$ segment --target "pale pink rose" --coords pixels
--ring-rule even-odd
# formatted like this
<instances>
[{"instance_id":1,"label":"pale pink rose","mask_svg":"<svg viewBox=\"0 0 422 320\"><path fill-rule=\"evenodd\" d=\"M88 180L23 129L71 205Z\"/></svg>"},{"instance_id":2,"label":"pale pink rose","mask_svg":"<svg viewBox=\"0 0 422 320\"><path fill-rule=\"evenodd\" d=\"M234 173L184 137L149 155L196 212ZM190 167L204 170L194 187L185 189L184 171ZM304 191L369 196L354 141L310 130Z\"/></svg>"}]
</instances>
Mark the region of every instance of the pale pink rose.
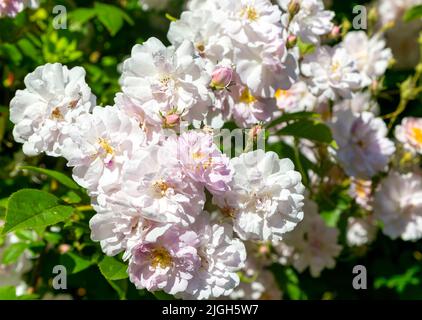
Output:
<instances>
[{"instance_id":1,"label":"pale pink rose","mask_svg":"<svg viewBox=\"0 0 422 320\"><path fill-rule=\"evenodd\" d=\"M233 231L231 226L227 224L221 225L211 222L209 218L208 213L204 212L193 227L195 231L200 237L200 241L197 248L201 261L201 266L195 275L195 279L189 283L186 293L180 295L186 299L203 299L216 298L230 295L239 283L239 278L237 273L244 265L246 258L246 252L245 247L242 241L233 237Z\"/></svg>"},{"instance_id":2,"label":"pale pink rose","mask_svg":"<svg viewBox=\"0 0 422 320\"><path fill-rule=\"evenodd\" d=\"M396 139L402 143L406 149L410 151L415 153L422 154L422 118L414 118L410 117L403 119L401 125L397 126L395 130L395 135Z\"/></svg>"},{"instance_id":3,"label":"pale pink rose","mask_svg":"<svg viewBox=\"0 0 422 320\"><path fill-rule=\"evenodd\" d=\"M184 132L179 138L172 137L165 143L165 147L171 149L176 153L175 158L185 173L193 180L204 185L212 194L221 194L229 190L229 183L232 181L233 171L230 165L229 158L219 150L216 144L214 144L212 135L203 132L195 131Z\"/></svg>"},{"instance_id":4,"label":"pale pink rose","mask_svg":"<svg viewBox=\"0 0 422 320\"><path fill-rule=\"evenodd\" d=\"M201 260L196 249L199 240L198 235L194 232L172 227L170 228L166 227L155 228L148 232L142 240L137 245L132 248L132 255L129 261L128 271L130 280L139 289L146 289L151 292L160 290L173 295L185 291L190 281L194 280L195 272L200 268Z\"/></svg>"}]
</instances>

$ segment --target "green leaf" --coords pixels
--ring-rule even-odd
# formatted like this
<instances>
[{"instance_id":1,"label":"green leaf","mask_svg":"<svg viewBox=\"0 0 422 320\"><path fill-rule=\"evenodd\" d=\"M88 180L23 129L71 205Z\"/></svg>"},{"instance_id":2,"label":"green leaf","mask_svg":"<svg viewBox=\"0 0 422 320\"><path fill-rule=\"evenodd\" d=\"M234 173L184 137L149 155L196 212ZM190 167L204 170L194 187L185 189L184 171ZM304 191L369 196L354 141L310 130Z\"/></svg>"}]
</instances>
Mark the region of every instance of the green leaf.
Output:
<instances>
[{"instance_id":1,"label":"green leaf","mask_svg":"<svg viewBox=\"0 0 422 320\"><path fill-rule=\"evenodd\" d=\"M8 207L6 212L5 225L2 231L3 234L14 230L28 228L36 228L49 226L65 220L71 216L74 211L73 207L64 206L59 204L59 199L53 195L43 191L32 189L23 189L13 194L9 197Z\"/></svg>"},{"instance_id":2,"label":"green leaf","mask_svg":"<svg viewBox=\"0 0 422 320\"><path fill-rule=\"evenodd\" d=\"M53 170L49 170L47 169L29 166L23 166L19 169L26 170L27 170L43 174L48 176L56 180L63 185L71 189L75 190L80 189L79 185L70 178L64 174Z\"/></svg>"},{"instance_id":3,"label":"green leaf","mask_svg":"<svg viewBox=\"0 0 422 320\"><path fill-rule=\"evenodd\" d=\"M303 56L314 52L316 47L312 44L303 42L299 36L298 38L297 45L298 45L300 52L301 55Z\"/></svg>"},{"instance_id":4,"label":"green leaf","mask_svg":"<svg viewBox=\"0 0 422 320\"><path fill-rule=\"evenodd\" d=\"M21 53L16 46L8 43L6 43L1 45L0 46L0 54L4 54L16 65L20 65L20 63L23 57Z\"/></svg>"},{"instance_id":5,"label":"green leaf","mask_svg":"<svg viewBox=\"0 0 422 320\"><path fill-rule=\"evenodd\" d=\"M42 63L42 60L40 56L40 50L35 47L30 40L26 39L27 38L23 38L19 40L17 44L20 49L25 57L29 58L34 61L38 63Z\"/></svg>"},{"instance_id":6,"label":"green leaf","mask_svg":"<svg viewBox=\"0 0 422 320\"><path fill-rule=\"evenodd\" d=\"M333 210L329 210L321 211L321 215L324 220L329 227L337 227L338 224L340 220L341 216L350 206L350 202L346 199L341 197L341 195L338 195L337 206Z\"/></svg>"},{"instance_id":7,"label":"green leaf","mask_svg":"<svg viewBox=\"0 0 422 320\"><path fill-rule=\"evenodd\" d=\"M6 286L8 287L0 287L0 300L15 300L19 297L16 296L16 291L15 287L11 286Z\"/></svg>"},{"instance_id":8,"label":"green leaf","mask_svg":"<svg viewBox=\"0 0 422 320\"><path fill-rule=\"evenodd\" d=\"M20 242L22 243L16 243L12 244L5 249L3 253L2 262L2 263L6 265L11 264L17 261L18 259L28 247L28 244L24 243Z\"/></svg>"},{"instance_id":9,"label":"green leaf","mask_svg":"<svg viewBox=\"0 0 422 320\"><path fill-rule=\"evenodd\" d=\"M126 279L122 280L113 281L106 279L107 281L110 285L116 292L118 295L120 300L125 300L126 298L126 293L128 286L127 280Z\"/></svg>"},{"instance_id":10,"label":"green leaf","mask_svg":"<svg viewBox=\"0 0 422 320\"><path fill-rule=\"evenodd\" d=\"M35 232L31 230L18 230L14 232L15 236L17 236L20 240L25 241L33 242L37 241L37 236Z\"/></svg>"},{"instance_id":11,"label":"green leaf","mask_svg":"<svg viewBox=\"0 0 422 320\"><path fill-rule=\"evenodd\" d=\"M277 132L277 135L284 135L291 136L308 139L313 141L325 143L331 143L332 137L331 131L324 123L308 120L301 120L290 124L285 127Z\"/></svg>"},{"instance_id":12,"label":"green leaf","mask_svg":"<svg viewBox=\"0 0 422 320\"><path fill-rule=\"evenodd\" d=\"M420 273L422 268L418 265L408 268L405 273L401 274L394 275L388 278L384 277L379 277L375 279L374 286L377 289L381 289L379 288L385 287L396 290L397 292L402 293L409 286L419 286L421 283L420 277Z\"/></svg>"},{"instance_id":13,"label":"green leaf","mask_svg":"<svg viewBox=\"0 0 422 320\"><path fill-rule=\"evenodd\" d=\"M307 112L303 111L305 112L287 113L286 113L281 116L270 123L267 127L268 128L274 127L275 126L281 123L291 121L295 121L305 119L316 119L320 118L320 114L312 112Z\"/></svg>"},{"instance_id":14,"label":"green leaf","mask_svg":"<svg viewBox=\"0 0 422 320\"><path fill-rule=\"evenodd\" d=\"M75 274L86 269L92 265L93 265L93 262L78 255L72 252L67 252L69 253L63 254L60 258L60 260L61 264L65 266L68 271L72 274Z\"/></svg>"},{"instance_id":15,"label":"green leaf","mask_svg":"<svg viewBox=\"0 0 422 320\"><path fill-rule=\"evenodd\" d=\"M73 191L70 190L70 191L66 193L66 194L61 197L62 200L69 204L77 204L81 202L82 200L82 199L78 194Z\"/></svg>"},{"instance_id":16,"label":"green leaf","mask_svg":"<svg viewBox=\"0 0 422 320\"><path fill-rule=\"evenodd\" d=\"M10 198L3 198L5 199L0 199L0 218L3 218L5 215L6 210L8 202L8 199Z\"/></svg>"},{"instance_id":17,"label":"green leaf","mask_svg":"<svg viewBox=\"0 0 422 320\"><path fill-rule=\"evenodd\" d=\"M123 263L112 257L108 257L106 256L98 265L101 272L106 279L114 281L115 280L120 280L128 278L127 269L127 265Z\"/></svg>"},{"instance_id":18,"label":"green leaf","mask_svg":"<svg viewBox=\"0 0 422 320\"><path fill-rule=\"evenodd\" d=\"M122 10L120 8L110 5L102 3L96 2L94 6L95 10L96 10L97 16L100 21L107 29L112 36L116 35L118 31L122 28L124 21L128 22L131 26L134 24L133 20Z\"/></svg>"},{"instance_id":19,"label":"green leaf","mask_svg":"<svg viewBox=\"0 0 422 320\"><path fill-rule=\"evenodd\" d=\"M421 19L422 17L422 5L418 5L411 8L406 11L403 17L403 19L405 22L409 22L417 19Z\"/></svg>"},{"instance_id":20,"label":"green leaf","mask_svg":"<svg viewBox=\"0 0 422 320\"><path fill-rule=\"evenodd\" d=\"M0 113L6 113L6 115L9 111L9 108L5 106L0 106Z\"/></svg>"},{"instance_id":21,"label":"green leaf","mask_svg":"<svg viewBox=\"0 0 422 320\"><path fill-rule=\"evenodd\" d=\"M72 22L81 26L82 26L90 20L95 17L97 13L95 9L93 8L79 8L75 10L74 10L69 13L69 18Z\"/></svg>"},{"instance_id":22,"label":"green leaf","mask_svg":"<svg viewBox=\"0 0 422 320\"><path fill-rule=\"evenodd\" d=\"M156 291L154 292L153 293L153 294L157 300L175 300L175 298L173 296L166 293L162 291Z\"/></svg>"}]
</instances>

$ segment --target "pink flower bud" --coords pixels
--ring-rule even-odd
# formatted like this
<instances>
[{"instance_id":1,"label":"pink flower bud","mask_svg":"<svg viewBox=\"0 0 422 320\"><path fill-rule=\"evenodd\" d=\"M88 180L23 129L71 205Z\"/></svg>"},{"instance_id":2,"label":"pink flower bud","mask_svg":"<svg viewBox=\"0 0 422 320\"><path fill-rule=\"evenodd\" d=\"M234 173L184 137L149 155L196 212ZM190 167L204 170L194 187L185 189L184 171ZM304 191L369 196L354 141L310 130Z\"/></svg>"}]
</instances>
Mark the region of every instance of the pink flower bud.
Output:
<instances>
[{"instance_id":1,"label":"pink flower bud","mask_svg":"<svg viewBox=\"0 0 422 320\"><path fill-rule=\"evenodd\" d=\"M233 76L233 69L232 69L228 67L217 67L213 72L212 74L211 87L218 90L227 88L231 83Z\"/></svg>"},{"instance_id":2,"label":"pink flower bud","mask_svg":"<svg viewBox=\"0 0 422 320\"><path fill-rule=\"evenodd\" d=\"M164 117L164 126L167 127L174 127L179 124L180 118L181 117L177 114L169 114Z\"/></svg>"},{"instance_id":3,"label":"pink flower bud","mask_svg":"<svg viewBox=\"0 0 422 320\"><path fill-rule=\"evenodd\" d=\"M254 125L256 126L252 127L249 134L251 139L255 139L260 136L260 135L263 131L263 129L261 125Z\"/></svg>"},{"instance_id":4,"label":"pink flower bud","mask_svg":"<svg viewBox=\"0 0 422 320\"><path fill-rule=\"evenodd\" d=\"M294 47L297 43L297 37L294 35L289 35L287 39L287 48L290 49Z\"/></svg>"},{"instance_id":5,"label":"pink flower bud","mask_svg":"<svg viewBox=\"0 0 422 320\"><path fill-rule=\"evenodd\" d=\"M340 36L341 32L341 30L340 26L334 26L330 34L331 37L335 39L336 39Z\"/></svg>"}]
</instances>

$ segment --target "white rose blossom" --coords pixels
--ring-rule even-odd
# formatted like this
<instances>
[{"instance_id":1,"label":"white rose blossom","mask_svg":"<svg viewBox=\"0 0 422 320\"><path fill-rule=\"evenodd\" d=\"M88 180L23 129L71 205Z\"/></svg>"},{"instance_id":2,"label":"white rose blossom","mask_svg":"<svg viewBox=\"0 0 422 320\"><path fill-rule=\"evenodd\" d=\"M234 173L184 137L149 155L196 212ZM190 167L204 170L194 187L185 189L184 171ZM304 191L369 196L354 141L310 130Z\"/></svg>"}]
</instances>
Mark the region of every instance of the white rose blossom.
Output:
<instances>
[{"instance_id":1,"label":"white rose blossom","mask_svg":"<svg viewBox=\"0 0 422 320\"><path fill-rule=\"evenodd\" d=\"M357 67L361 74L362 78L362 86L367 87L374 81L384 75L393 57L391 50L392 49L386 48L386 43L380 34L375 35L369 39L364 31L356 31L347 33L342 43L342 45L347 51L349 55L355 59Z\"/></svg>"},{"instance_id":2,"label":"white rose blossom","mask_svg":"<svg viewBox=\"0 0 422 320\"><path fill-rule=\"evenodd\" d=\"M22 278L22 276L32 268L31 253L27 250L24 251L17 260L17 261L11 264L5 264L1 263L6 250L11 246L22 241L14 234L10 233L5 236L4 243L0 245L0 288L3 287L12 286L16 288L16 295L19 296L24 294L28 286ZM0 220L0 226L4 222Z\"/></svg>"},{"instance_id":3,"label":"white rose blossom","mask_svg":"<svg viewBox=\"0 0 422 320\"><path fill-rule=\"evenodd\" d=\"M151 38L141 45L135 45L132 50L131 57L124 62L122 75L120 81L123 91L138 107L146 122L155 126L163 126L165 123L164 119L169 115L175 114L184 120L190 122L194 120L201 121L205 118L210 104L210 97L207 88L210 82L210 77L205 72L202 60L195 58L193 44L186 40L178 47L165 47L159 39Z\"/></svg>"},{"instance_id":4,"label":"white rose blossom","mask_svg":"<svg viewBox=\"0 0 422 320\"><path fill-rule=\"evenodd\" d=\"M394 143L387 138L387 127L381 118L375 118L373 114L369 112L355 113L349 110L342 110L337 112L330 124L333 134L333 139L337 142L338 148L336 152L338 160L347 174L352 177L363 179L368 179L385 170L389 162L391 156L395 151Z\"/></svg>"},{"instance_id":5,"label":"white rose blossom","mask_svg":"<svg viewBox=\"0 0 422 320\"><path fill-rule=\"evenodd\" d=\"M376 235L377 228L374 220L372 216L361 218L350 217L348 220L346 235L346 239L349 246L358 246L367 245L371 243L375 239Z\"/></svg>"},{"instance_id":6,"label":"white rose blossom","mask_svg":"<svg viewBox=\"0 0 422 320\"><path fill-rule=\"evenodd\" d=\"M304 187L301 182L301 175L295 171L293 163L288 159L280 160L274 152L265 152L261 150L256 150L232 159L231 163L235 171L232 190L222 197L215 197L215 201L222 210L232 216L234 220L234 230L242 240L260 240L277 242L281 240L284 234L293 230L298 223L303 219L303 198Z\"/></svg>"},{"instance_id":7,"label":"white rose blossom","mask_svg":"<svg viewBox=\"0 0 422 320\"><path fill-rule=\"evenodd\" d=\"M415 241L422 238L422 178L420 174L412 173L402 174L392 171L381 183L375 195L374 202L374 207L375 217L383 222L383 233L393 239L401 238L405 241Z\"/></svg>"},{"instance_id":8,"label":"white rose blossom","mask_svg":"<svg viewBox=\"0 0 422 320\"><path fill-rule=\"evenodd\" d=\"M326 268L332 269L335 265L335 259L340 253L342 248L337 242L339 233L338 229L332 227L328 227L318 212L318 207L316 203L310 200L306 200L304 209L305 213L305 217L295 230L287 235L283 242L275 248L280 255L281 260L287 259L288 263L291 263L299 272L303 272L307 267L313 277L319 277L322 271Z\"/></svg>"},{"instance_id":9,"label":"white rose blossom","mask_svg":"<svg viewBox=\"0 0 422 320\"><path fill-rule=\"evenodd\" d=\"M10 17L15 17L15 16L26 8L36 9L39 5L39 0L0 0L0 18L7 16Z\"/></svg>"},{"instance_id":10,"label":"white rose blossom","mask_svg":"<svg viewBox=\"0 0 422 320\"><path fill-rule=\"evenodd\" d=\"M67 143L64 149L64 155L68 162L68 166L73 167L73 177L77 183L88 189L92 194L96 194L101 190L111 190L119 186L119 183L123 166L131 157L138 148L145 145L146 139L144 132L140 129L138 123L116 107L108 106L103 108L99 107L95 107L92 114L85 114L79 117L76 124L72 127L69 134L71 138L71 142Z\"/></svg>"},{"instance_id":11,"label":"white rose blossom","mask_svg":"<svg viewBox=\"0 0 422 320\"><path fill-rule=\"evenodd\" d=\"M85 81L85 70L80 67L75 67L69 70L66 66L56 63L48 64L38 67L31 73L26 76L24 81L26 88L18 91L10 103L10 119L15 125L13 132L14 137L17 142L24 143L23 148L24 153L30 156L38 155L43 152L51 156L62 156L64 142L69 138L68 133L69 129L79 115L88 114L95 104L95 99Z\"/></svg>"},{"instance_id":12,"label":"white rose blossom","mask_svg":"<svg viewBox=\"0 0 422 320\"><path fill-rule=\"evenodd\" d=\"M207 217L202 214L202 221L197 221L197 233L201 235L198 249L198 253L201 259L201 266L197 272L196 280L191 282L186 291L182 296L188 299L192 298L199 299L208 299L212 297L216 298L230 295L234 289L239 285L239 277L237 273L244 265L246 258L246 253L245 246L242 241L233 237L233 231L231 226L227 224L222 225L211 223Z\"/></svg>"},{"instance_id":13,"label":"white rose blossom","mask_svg":"<svg viewBox=\"0 0 422 320\"><path fill-rule=\"evenodd\" d=\"M332 20L336 14L333 11L325 10L323 0L277 0L279 4L286 16L290 16L289 9L289 5L295 1L299 8L297 12L289 22L288 30L292 34L299 37L303 41L307 43L319 44L321 36L330 33L334 26Z\"/></svg>"},{"instance_id":14,"label":"white rose blossom","mask_svg":"<svg viewBox=\"0 0 422 320\"><path fill-rule=\"evenodd\" d=\"M351 57L343 47L339 46L331 47L327 46L317 47L315 52L305 56L301 66L302 73L307 80L311 93L317 96L322 96L328 99L335 100L338 98L352 98L352 93L362 88L362 78L357 68L355 60Z\"/></svg>"},{"instance_id":15,"label":"white rose blossom","mask_svg":"<svg viewBox=\"0 0 422 320\"><path fill-rule=\"evenodd\" d=\"M395 128L395 136L398 141L404 145L405 149L413 153L422 155L422 119L418 118L408 117L403 119L400 125Z\"/></svg>"}]
</instances>

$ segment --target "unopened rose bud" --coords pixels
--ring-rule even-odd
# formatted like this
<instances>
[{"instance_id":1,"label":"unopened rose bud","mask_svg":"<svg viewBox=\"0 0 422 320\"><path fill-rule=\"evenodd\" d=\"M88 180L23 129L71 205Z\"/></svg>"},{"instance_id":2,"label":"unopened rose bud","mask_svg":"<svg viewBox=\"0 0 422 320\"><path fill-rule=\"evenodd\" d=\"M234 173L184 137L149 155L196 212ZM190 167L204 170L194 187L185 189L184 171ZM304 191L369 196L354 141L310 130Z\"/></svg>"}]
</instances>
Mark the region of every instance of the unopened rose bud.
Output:
<instances>
[{"instance_id":1,"label":"unopened rose bud","mask_svg":"<svg viewBox=\"0 0 422 320\"><path fill-rule=\"evenodd\" d=\"M331 29L330 37L334 39L338 39L341 35L341 27L339 26L334 26L332 30Z\"/></svg>"},{"instance_id":2,"label":"unopened rose bud","mask_svg":"<svg viewBox=\"0 0 422 320\"><path fill-rule=\"evenodd\" d=\"M218 90L224 89L228 87L231 84L233 76L233 69L228 67L218 67L212 72L211 88Z\"/></svg>"},{"instance_id":3,"label":"unopened rose bud","mask_svg":"<svg viewBox=\"0 0 422 320\"><path fill-rule=\"evenodd\" d=\"M180 116L177 114L169 114L164 117L164 126L167 127L174 127L178 125L180 121Z\"/></svg>"},{"instance_id":4,"label":"unopened rose bud","mask_svg":"<svg viewBox=\"0 0 422 320\"><path fill-rule=\"evenodd\" d=\"M261 125L258 125L254 126L251 130L250 135L251 133L251 137L255 138L257 137L261 134L262 130L262 126Z\"/></svg>"},{"instance_id":5,"label":"unopened rose bud","mask_svg":"<svg viewBox=\"0 0 422 320\"><path fill-rule=\"evenodd\" d=\"M289 3L288 8L288 12L291 18L292 18L298 13L300 9L300 5L298 1L299 0L293 0Z\"/></svg>"},{"instance_id":6,"label":"unopened rose bud","mask_svg":"<svg viewBox=\"0 0 422 320\"><path fill-rule=\"evenodd\" d=\"M289 37L288 35L287 42L287 48L290 49L294 47L297 43L297 37L294 35L290 35Z\"/></svg>"}]
</instances>

